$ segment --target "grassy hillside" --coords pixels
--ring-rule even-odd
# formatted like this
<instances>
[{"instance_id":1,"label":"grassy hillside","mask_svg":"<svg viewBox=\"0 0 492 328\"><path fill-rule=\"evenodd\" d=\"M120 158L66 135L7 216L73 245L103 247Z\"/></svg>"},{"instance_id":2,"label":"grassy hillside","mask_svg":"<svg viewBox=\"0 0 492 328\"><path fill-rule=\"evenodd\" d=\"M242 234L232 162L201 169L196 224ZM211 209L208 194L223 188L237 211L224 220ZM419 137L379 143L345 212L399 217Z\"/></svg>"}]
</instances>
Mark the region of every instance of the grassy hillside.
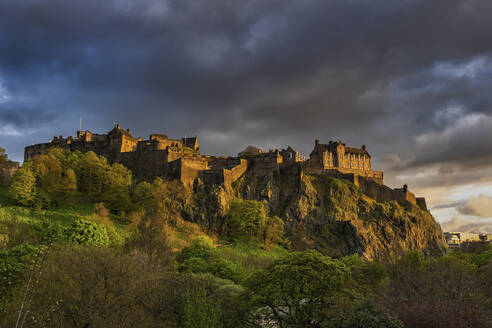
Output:
<instances>
[{"instance_id":1,"label":"grassy hillside","mask_svg":"<svg viewBox=\"0 0 492 328\"><path fill-rule=\"evenodd\" d=\"M134 233L130 218L113 214L102 216L95 211L95 203L88 202L84 203L70 203L65 206L60 206L47 210L31 208L20 206L9 196L8 187L0 187L0 239L2 247L12 246L27 243L35 245L43 242L43 238L51 235L56 237L56 241L67 244L68 246L77 244L71 241L67 232L79 220L88 220L105 228L110 239L106 246L122 246ZM220 256L242 266L246 272L250 273L269 264L274 260L287 253L285 249L279 246L274 246L267 252L259 243L245 241L231 242L227 240L222 240L211 234ZM180 222L180 224L169 228L167 232L172 252L177 253L190 244L194 238L206 235L201 228L194 224L187 222Z\"/></svg>"}]
</instances>

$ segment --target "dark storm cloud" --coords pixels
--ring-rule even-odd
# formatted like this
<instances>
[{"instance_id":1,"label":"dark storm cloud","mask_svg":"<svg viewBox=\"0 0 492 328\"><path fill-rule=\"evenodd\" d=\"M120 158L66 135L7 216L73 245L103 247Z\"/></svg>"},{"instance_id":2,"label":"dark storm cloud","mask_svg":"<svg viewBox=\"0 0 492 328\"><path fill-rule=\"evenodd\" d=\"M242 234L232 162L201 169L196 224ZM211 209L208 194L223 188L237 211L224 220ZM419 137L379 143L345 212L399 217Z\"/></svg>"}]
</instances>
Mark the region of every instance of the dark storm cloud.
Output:
<instances>
[{"instance_id":1,"label":"dark storm cloud","mask_svg":"<svg viewBox=\"0 0 492 328\"><path fill-rule=\"evenodd\" d=\"M42 110L23 107L18 105L14 107L2 106L2 110L0 113L0 122L5 126L12 126L22 128L53 122L56 114L42 111Z\"/></svg>"},{"instance_id":2,"label":"dark storm cloud","mask_svg":"<svg viewBox=\"0 0 492 328\"><path fill-rule=\"evenodd\" d=\"M7 1L0 0L0 123L10 130L0 129L1 143L18 158L22 152L10 145L18 145L21 139L28 143L33 135L22 139L26 131L36 131L36 141L45 141L53 134L70 134L77 128L79 116L84 116L84 127L101 132L109 129L115 119L139 135L160 131L175 136L199 134L204 152L234 154L249 143L272 149L289 145L309 153L314 139L341 139L352 145L367 144L377 167L386 169L390 176L413 174L412 170L437 172L417 183L422 186L437 183L444 176L453 184L480 179L492 159L489 154L492 143L492 61L492 21L489 17L492 5L491 1L425 0L344 1L218 1L97 0ZM57 123L41 132L38 126L51 118ZM464 167L474 168L465 175L459 173Z\"/></svg>"}]
</instances>

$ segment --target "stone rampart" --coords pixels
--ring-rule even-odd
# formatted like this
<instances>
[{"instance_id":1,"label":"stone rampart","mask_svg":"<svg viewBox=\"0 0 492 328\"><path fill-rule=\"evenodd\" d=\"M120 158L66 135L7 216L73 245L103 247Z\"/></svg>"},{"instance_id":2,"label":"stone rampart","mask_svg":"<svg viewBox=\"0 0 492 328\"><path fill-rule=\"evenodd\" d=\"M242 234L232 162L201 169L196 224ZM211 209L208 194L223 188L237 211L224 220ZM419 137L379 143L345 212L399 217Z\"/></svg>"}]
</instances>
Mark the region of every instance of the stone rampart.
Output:
<instances>
[{"instance_id":1,"label":"stone rampart","mask_svg":"<svg viewBox=\"0 0 492 328\"><path fill-rule=\"evenodd\" d=\"M259 175L264 175L268 174L273 171L278 172L283 161L282 157L278 154L274 155L268 154L262 154L258 156L247 158L249 168Z\"/></svg>"},{"instance_id":2,"label":"stone rampart","mask_svg":"<svg viewBox=\"0 0 492 328\"><path fill-rule=\"evenodd\" d=\"M213 169L217 169L222 168L230 169L235 167L241 164L241 162L245 159L242 159L238 157L216 156L209 156L208 158L210 167Z\"/></svg>"},{"instance_id":3,"label":"stone rampart","mask_svg":"<svg viewBox=\"0 0 492 328\"><path fill-rule=\"evenodd\" d=\"M424 197L417 197L416 200L417 204L421 209L426 211L428 210L427 208L426 201Z\"/></svg>"},{"instance_id":4,"label":"stone rampart","mask_svg":"<svg viewBox=\"0 0 492 328\"><path fill-rule=\"evenodd\" d=\"M245 173L248 168L248 161L244 159L238 159L238 164L230 169L226 168L219 168L201 171L199 175L200 179L206 184L225 184L230 185L238 179ZM218 163L216 162L213 164L218 165Z\"/></svg>"},{"instance_id":5,"label":"stone rampart","mask_svg":"<svg viewBox=\"0 0 492 328\"><path fill-rule=\"evenodd\" d=\"M240 159L240 163L234 167L230 169L223 169L224 179L224 183L229 184L229 185L236 181L238 179L245 173L248 168L248 164L247 160L243 159Z\"/></svg>"},{"instance_id":6,"label":"stone rampart","mask_svg":"<svg viewBox=\"0 0 492 328\"><path fill-rule=\"evenodd\" d=\"M403 203L407 202L419 206L422 210L427 210L425 198L416 198L414 193L408 191L406 186L403 188L397 188L393 189L385 185L380 184L371 179L358 176L358 185L364 194L380 202L391 201L397 201Z\"/></svg>"},{"instance_id":7,"label":"stone rampart","mask_svg":"<svg viewBox=\"0 0 492 328\"><path fill-rule=\"evenodd\" d=\"M184 157L175 161L178 168L179 177L182 183L189 186L196 180L194 179L199 178L200 172L209 170L208 162L195 159L185 158Z\"/></svg>"},{"instance_id":8,"label":"stone rampart","mask_svg":"<svg viewBox=\"0 0 492 328\"><path fill-rule=\"evenodd\" d=\"M169 165L167 152L164 150L159 151L145 152L130 152L119 154L118 162L130 169L137 178L152 181L156 176L165 177L175 174Z\"/></svg>"}]
</instances>

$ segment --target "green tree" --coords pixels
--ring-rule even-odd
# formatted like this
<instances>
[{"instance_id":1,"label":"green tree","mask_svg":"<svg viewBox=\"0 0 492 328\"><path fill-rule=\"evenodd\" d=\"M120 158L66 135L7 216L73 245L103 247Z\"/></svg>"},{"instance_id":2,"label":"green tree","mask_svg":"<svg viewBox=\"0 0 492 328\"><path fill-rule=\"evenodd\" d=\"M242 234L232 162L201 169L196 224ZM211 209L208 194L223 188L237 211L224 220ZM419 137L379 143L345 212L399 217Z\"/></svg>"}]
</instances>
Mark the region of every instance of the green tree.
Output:
<instances>
[{"instance_id":1,"label":"green tree","mask_svg":"<svg viewBox=\"0 0 492 328\"><path fill-rule=\"evenodd\" d=\"M350 278L348 267L338 261L324 256L316 251L312 250L303 252L294 252L279 260L266 269L255 274L244 283L248 290L244 296L247 304L252 307L250 311L252 321L267 327L318 327L335 316L337 306L348 296L344 288L344 281Z\"/></svg>"},{"instance_id":2,"label":"green tree","mask_svg":"<svg viewBox=\"0 0 492 328\"><path fill-rule=\"evenodd\" d=\"M217 278L209 274L182 274L180 277L180 283L179 294L175 302L178 306L177 311L178 314L177 327L194 327L235 328L240 326L237 314L238 302L237 304L238 297L243 290L241 286L235 284L230 281Z\"/></svg>"},{"instance_id":3,"label":"green tree","mask_svg":"<svg viewBox=\"0 0 492 328\"><path fill-rule=\"evenodd\" d=\"M31 168L31 162L27 161L16 172L13 177L12 183L9 189L9 192L12 198L16 200L19 203L25 206L31 206L35 205L37 192L36 185L36 179L34 174Z\"/></svg>"},{"instance_id":4,"label":"green tree","mask_svg":"<svg viewBox=\"0 0 492 328\"><path fill-rule=\"evenodd\" d=\"M65 156L69 153L57 148L47 150L46 154L39 155L30 160L26 161L22 167L18 170L14 176L11 192L13 198L23 205L28 206L50 207L53 204L65 201L77 192L77 177L75 172L72 168L65 165Z\"/></svg>"},{"instance_id":5,"label":"green tree","mask_svg":"<svg viewBox=\"0 0 492 328\"><path fill-rule=\"evenodd\" d=\"M167 222L173 224L177 222L181 217L181 212L185 202L186 192L182 184L178 181L165 181L158 177L155 180L153 184L152 195L152 201L151 206L153 206L159 215Z\"/></svg>"},{"instance_id":6,"label":"green tree","mask_svg":"<svg viewBox=\"0 0 492 328\"><path fill-rule=\"evenodd\" d=\"M132 213L131 217L134 233L131 239L127 243L127 247L131 249L137 249L141 251L146 255L148 262L152 264L167 263L169 259L170 247L168 244L167 232L168 234L168 225L156 211L151 209L146 211L142 210Z\"/></svg>"},{"instance_id":7,"label":"green tree","mask_svg":"<svg viewBox=\"0 0 492 328\"><path fill-rule=\"evenodd\" d=\"M181 219L180 212L183 208L184 196L184 188L179 182L171 181L164 181L160 178L156 178L152 184L146 183L141 183L137 186L133 195L133 200L135 205L138 210L132 213L131 218L133 227L135 232L134 236L127 245L131 248L135 248L139 249L145 253L151 263L156 263L163 260L168 261L167 255L169 250L167 239L169 227L174 225Z\"/></svg>"},{"instance_id":8,"label":"green tree","mask_svg":"<svg viewBox=\"0 0 492 328\"><path fill-rule=\"evenodd\" d=\"M137 209L143 209L152 206L153 196L153 185L150 183L145 181L138 184L137 185L134 190L132 196L132 201L134 205Z\"/></svg>"},{"instance_id":9,"label":"green tree","mask_svg":"<svg viewBox=\"0 0 492 328\"><path fill-rule=\"evenodd\" d=\"M106 181L102 198L107 207L116 212L120 213L131 209L130 193L129 188L132 182L132 172L120 164L116 163L111 166L107 171Z\"/></svg>"},{"instance_id":10,"label":"green tree","mask_svg":"<svg viewBox=\"0 0 492 328\"><path fill-rule=\"evenodd\" d=\"M32 159L32 169L36 179L36 184L38 191L38 201L46 207L50 206L52 202L56 204L61 201L66 201L77 189L77 183L75 173L73 169L64 165L66 153L68 153L59 148L54 148L48 150L45 154L39 155Z\"/></svg>"},{"instance_id":11,"label":"green tree","mask_svg":"<svg viewBox=\"0 0 492 328\"><path fill-rule=\"evenodd\" d=\"M146 182L142 182L137 185L133 193L132 198L134 205L137 209L146 211L151 210L156 212L155 214L159 216L168 223L173 224L177 223L181 218L181 212L184 206L186 196L186 192L182 184L178 181L165 181L159 177L157 177L152 184Z\"/></svg>"},{"instance_id":12,"label":"green tree","mask_svg":"<svg viewBox=\"0 0 492 328\"><path fill-rule=\"evenodd\" d=\"M182 328L216 328L221 326L220 323L221 310L219 304L210 301L205 288L203 285L192 285L187 288L184 294L182 317Z\"/></svg>"},{"instance_id":13,"label":"green tree","mask_svg":"<svg viewBox=\"0 0 492 328\"><path fill-rule=\"evenodd\" d=\"M244 239L245 237L250 240L254 238L260 239L263 234L267 219L267 212L263 203L258 201L250 200L244 200L234 199L231 203L225 223L224 232L230 237L234 239Z\"/></svg>"},{"instance_id":14,"label":"green tree","mask_svg":"<svg viewBox=\"0 0 492 328\"><path fill-rule=\"evenodd\" d=\"M99 157L93 152L88 152L82 155L80 162L80 174L79 181L81 182L80 187L81 191L85 193L88 197L96 197L102 194L106 176L109 169L109 165L104 157Z\"/></svg>"},{"instance_id":15,"label":"green tree","mask_svg":"<svg viewBox=\"0 0 492 328\"><path fill-rule=\"evenodd\" d=\"M231 202L231 205L225 220L224 232L230 239L256 240L262 242L267 249L271 244L284 241L283 235L284 225L282 220L277 217L269 217L267 209L263 202L252 200L244 200L236 199Z\"/></svg>"},{"instance_id":16,"label":"green tree","mask_svg":"<svg viewBox=\"0 0 492 328\"><path fill-rule=\"evenodd\" d=\"M80 192L90 200L96 200L103 201L112 211L121 212L129 209L131 203L129 193L129 189L131 185L132 179L131 171L119 164L110 165L106 158L97 156L93 151L85 153L64 151L57 148L48 150L45 154L37 156L32 159L34 172L36 177L36 184L39 191L38 195L41 200L65 200L76 192Z\"/></svg>"},{"instance_id":17,"label":"green tree","mask_svg":"<svg viewBox=\"0 0 492 328\"><path fill-rule=\"evenodd\" d=\"M346 265L351 270L351 278L353 283L350 287L352 288L354 294L358 294L363 297L371 297L376 295L378 291L388 280L388 273L384 265L375 260L371 261L364 260L359 256L355 254L343 257L339 260Z\"/></svg>"},{"instance_id":18,"label":"green tree","mask_svg":"<svg viewBox=\"0 0 492 328\"><path fill-rule=\"evenodd\" d=\"M268 250L272 244L280 244L285 242L284 235L284 223L282 219L276 216L272 217L267 217L265 228L264 226L263 240L265 248Z\"/></svg>"}]
</instances>

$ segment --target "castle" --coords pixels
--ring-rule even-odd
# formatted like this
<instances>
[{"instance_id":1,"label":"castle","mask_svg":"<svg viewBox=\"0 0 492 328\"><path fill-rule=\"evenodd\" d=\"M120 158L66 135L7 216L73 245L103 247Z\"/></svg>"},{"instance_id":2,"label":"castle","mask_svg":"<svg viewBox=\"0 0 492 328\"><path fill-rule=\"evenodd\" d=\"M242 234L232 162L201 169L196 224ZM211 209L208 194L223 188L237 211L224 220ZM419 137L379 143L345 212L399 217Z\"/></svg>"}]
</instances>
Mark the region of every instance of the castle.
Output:
<instances>
[{"instance_id":1,"label":"castle","mask_svg":"<svg viewBox=\"0 0 492 328\"><path fill-rule=\"evenodd\" d=\"M289 146L285 149L265 152L250 145L236 157L201 155L197 137L186 137L179 139L171 139L165 134L151 134L148 140L133 137L129 129L123 130L119 124L106 134L94 134L89 131L77 131L76 137L55 136L50 142L25 147L24 159L27 160L52 148L57 147L68 151L93 152L108 159L112 163L120 163L130 169L137 178L150 180L158 176L172 179L177 178L184 184L190 186L198 179L207 184L222 184L229 185L238 179L248 170L260 176L275 172L279 174L287 172L294 172L299 175L327 175L348 180L360 187L365 194L378 201L388 201L393 200L415 204L426 210L425 198L417 198L407 187L393 189L383 184L383 172L371 170L371 157L364 145L360 148L348 147L340 141L331 141L327 144L322 144L316 139L313 151L309 154L309 159Z\"/></svg>"}]
</instances>

